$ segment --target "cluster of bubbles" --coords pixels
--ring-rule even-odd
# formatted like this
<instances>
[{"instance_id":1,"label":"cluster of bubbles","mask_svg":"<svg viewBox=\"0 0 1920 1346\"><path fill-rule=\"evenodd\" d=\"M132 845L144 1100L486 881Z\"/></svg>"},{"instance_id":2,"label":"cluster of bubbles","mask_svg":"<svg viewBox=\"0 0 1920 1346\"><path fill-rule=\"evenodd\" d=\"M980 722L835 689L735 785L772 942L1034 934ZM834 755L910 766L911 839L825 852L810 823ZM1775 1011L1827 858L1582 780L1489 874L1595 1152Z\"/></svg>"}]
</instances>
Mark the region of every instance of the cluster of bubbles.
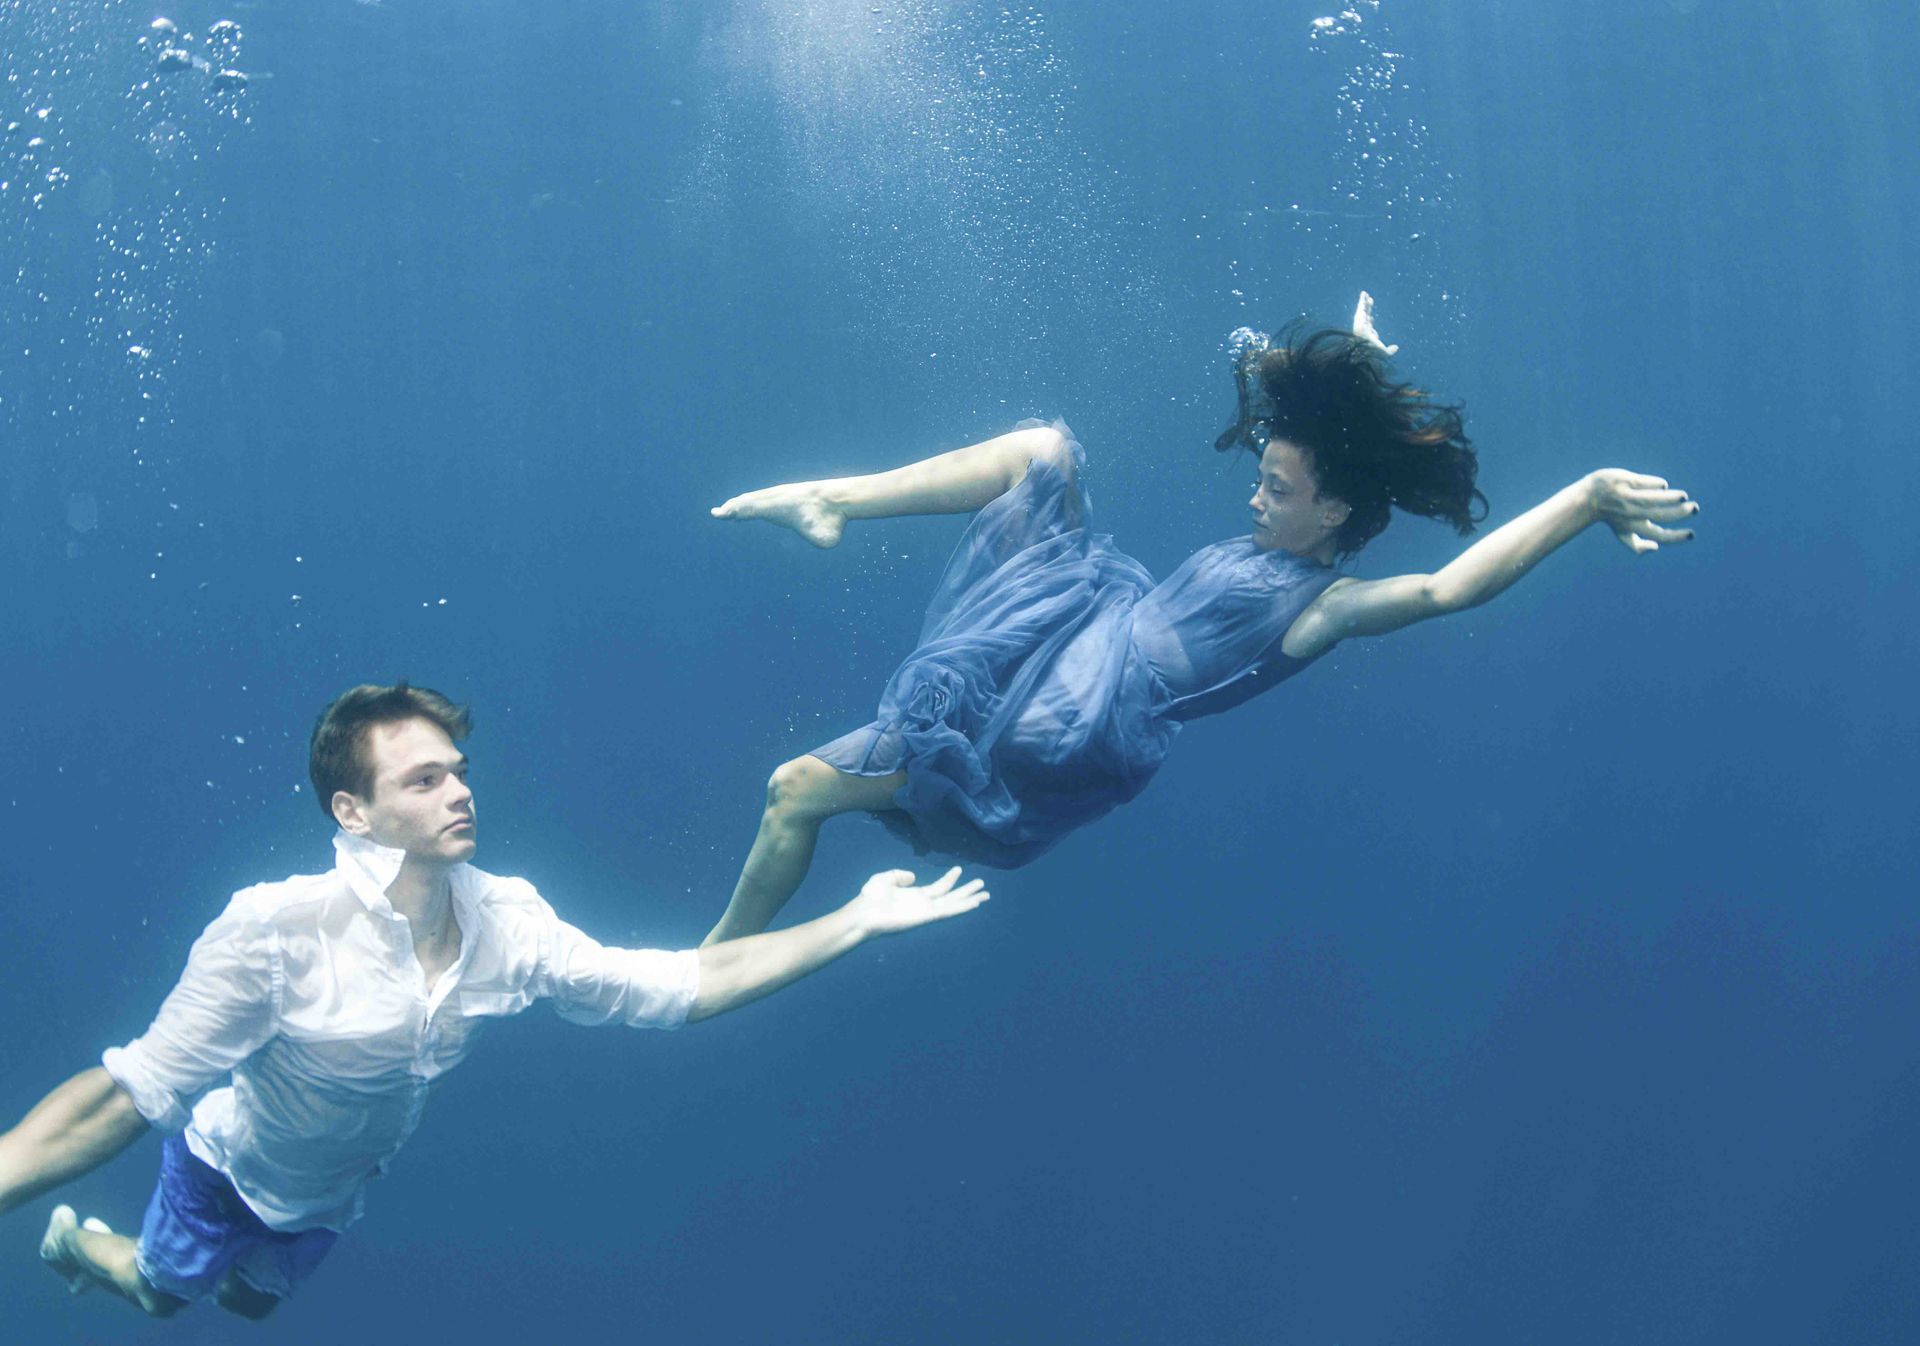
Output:
<instances>
[{"instance_id":1,"label":"cluster of bubbles","mask_svg":"<svg viewBox=\"0 0 1920 1346\"><path fill-rule=\"evenodd\" d=\"M48 131L55 129L47 124L52 112L51 107L30 108L24 115L6 121L4 132L8 145L10 175L0 179L0 192L19 190L29 194L29 202L36 207L44 203L48 191L63 186L70 180L70 176L49 151Z\"/></svg>"},{"instance_id":2,"label":"cluster of bubbles","mask_svg":"<svg viewBox=\"0 0 1920 1346\"><path fill-rule=\"evenodd\" d=\"M143 44L152 43L155 53L155 70L162 74L197 71L208 77L209 87L216 94L236 94L246 90L251 78L238 67L243 30L233 20L219 20L208 26L203 41L204 56L195 53L193 33L181 31L172 19L163 16L152 21L148 36L141 39Z\"/></svg>"},{"instance_id":3,"label":"cluster of bubbles","mask_svg":"<svg viewBox=\"0 0 1920 1346\"><path fill-rule=\"evenodd\" d=\"M1428 125L1410 109L1416 100L1405 67L1409 57L1397 49L1381 0L1353 0L1352 6L1310 21L1309 43L1316 56L1341 63L1341 77L1334 103L1339 137L1326 197L1309 202L1290 202L1288 208L1299 229L1315 236L1317 246L1340 256L1365 249L1370 262L1384 254L1392 273L1371 282L1418 307L1428 331L1456 329L1462 318L1459 296L1442 279L1436 241L1454 204L1454 175L1433 167Z\"/></svg>"},{"instance_id":4,"label":"cluster of bubbles","mask_svg":"<svg viewBox=\"0 0 1920 1346\"><path fill-rule=\"evenodd\" d=\"M0 197L36 209L46 206L54 192L74 184L75 147L66 134L67 121L75 116L90 124L99 121L104 98L113 96L102 87L101 64L118 67L98 6L34 4L29 0L0 0L0 39L4 39L5 95L0 95ZM158 77L193 71L205 76L204 112L243 122L246 115L238 98L252 80L238 65L243 30L231 19L212 23L196 48L194 35L161 16L133 41L151 61L133 82L115 91L147 117L135 134L160 159L195 152L185 126L160 109L163 99ZM108 26L117 21L125 3L108 3L104 20ZM97 200L104 190L97 174L89 191ZM110 152L112 146L91 146L96 157Z\"/></svg>"},{"instance_id":5,"label":"cluster of bubbles","mask_svg":"<svg viewBox=\"0 0 1920 1346\"><path fill-rule=\"evenodd\" d=\"M146 587L140 634L174 645L204 643L202 593L217 577L209 525L191 492L174 411L210 376L207 295L227 217L219 160L245 136L260 75L245 72L240 25L227 20L189 30L130 0L0 0L0 223L9 243L0 253L0 441L9 445L13 493L0 501L0 541L38 556L63 557L77 599L119 589L105 574ZM207 759L208 822L255 798L286 790L259 724L240 723L225 753ZM271 347L255 346L256 361L278 358L278 333Z\"/></svg>"},{"instance_id":6,"label":"cluster of bubbles","mask_svg":"<svg viewBox=\"0 0 1920 1346\"><path fill-rule=\"evenodd\" d=\"M728 87L712 101L689 192L710 220L725 219L728 198L743 183L764 182L767 151L793 166L791 217L827 234L874 333L905 336L926 375L985 385L974 375L990 368L1004 389L1009 371L1029 364L1063 329L1095 326L1071 307L1105 300L1127 289L1125 259L1103 231L1105 187L1071 129L1072 73L1059 57L1041 9L914 0L880 6L868 0L761 0L737 8L732 24L709 37L708 58ZM765 144L766 124L740 112L770 98L778 144Z\"/></svg>"},{"instance_id":7,"label":"cluster of bubbles","mask_svg":"<svg viewBox=\"0 0 1920 1346\"><path fill-rule=\"evenodd\" d=\"M201 290L224 202L209 183L209 163L247 118L237 23L215 23L198 37L123 0L0 0L0 224L10 242L0 272L0 437L21 447L21 476L54 511L44 524L61 529L67 556L77 558L96 548L130 548L124 515L137 501L161 533L182 521L163 474L151 473L172 422L170 393L181 370L196 361L193 297ZM34 519L9 517L17 532Z\"/></svg>"}]
</instances>

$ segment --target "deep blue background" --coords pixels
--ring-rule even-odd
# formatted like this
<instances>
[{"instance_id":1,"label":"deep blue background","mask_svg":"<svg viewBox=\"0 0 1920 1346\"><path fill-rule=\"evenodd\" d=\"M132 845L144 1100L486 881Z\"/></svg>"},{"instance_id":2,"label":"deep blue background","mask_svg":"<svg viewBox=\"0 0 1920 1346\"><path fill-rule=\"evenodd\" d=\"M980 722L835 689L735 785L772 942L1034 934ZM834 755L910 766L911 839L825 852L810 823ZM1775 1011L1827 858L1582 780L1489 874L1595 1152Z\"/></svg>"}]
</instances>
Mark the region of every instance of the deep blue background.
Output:
<instances>
[{"instance_id":1,"label":"deep blue background","mask_svg":"<svg viewBox=\"0 0 1920 1346\"><path fill-rule=\"evenodd\" d=\"M0 0L1 122L33 119L0 142L0 634L1 1110L10 1115L144 1026L198 930L236 886L326 864L326 829L301 785L310 719L345 684L406 676L473 701L484 867L527 875L574 921L611 942L691 944L721 909L772 765L866 719L959 523L917 519L860 529L836 552L704 518L705 506L756 483L884 466L1056 413L1089 445L1101 523L1158 572L1243 524L1249 470L1208 450L1232 403L1220 342L1241 321L1343 320L1364 284L1411 377L1467 402L1496 519L1609 462L1667 474L1706 504L1697 545L1644 559L1585 536L1492 607L1333 657L1264 702L1194 728L1143 799L995 886L978 917L866 950L774 1001L675 1036L580 1032L540 1012L502 1028L444 1090L351 1237L265 1335L207 1306L150 1331L156 1341L626 1338L697 1342L1890 1342L1920 1339L1914 666L1917 28L1897 4L1385 3L1316 36L1314 6L717 2L183 4L183 29L237 17L255 85L235 102L191 75L148 88L147 6ZM6 1219L0 1331L48 1346L145 1332L103 1296L72 1304L32 1255L47 1201ZM795 914L817 913L903 854L870 822L832 825ZM121 1226L137 1221L157 1150L150 1140L67 1196ZM1458 544L1416 521L1368 549L1360 574L1435 567Z\"/></svg>"}]
</instances>

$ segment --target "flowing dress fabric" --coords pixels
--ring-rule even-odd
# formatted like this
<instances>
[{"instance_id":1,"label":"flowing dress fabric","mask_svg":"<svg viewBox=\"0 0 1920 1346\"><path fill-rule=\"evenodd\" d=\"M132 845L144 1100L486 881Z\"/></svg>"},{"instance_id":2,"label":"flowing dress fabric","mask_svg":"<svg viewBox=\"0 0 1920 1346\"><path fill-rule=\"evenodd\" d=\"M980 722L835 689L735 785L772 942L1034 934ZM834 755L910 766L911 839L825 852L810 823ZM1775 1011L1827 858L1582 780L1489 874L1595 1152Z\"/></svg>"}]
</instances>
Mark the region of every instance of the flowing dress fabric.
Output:
<instances>
[{"instance_id":1,"label":"flowing dress fabric","mask_svg":"<svg viewBox=\"0 0 1920 1346\"><path fill-rule=\"evenodd\" d=\"M1294 618L1339 575L1316 562L1281 552L1261 552L1244 536L1203 549L1158 587L1142 565L1087 528L1091 503L1080 481L1085 455L1062 422L1054 423L1071 445L1071 473L1034 459L1021 483L976 513L933 593L917 645L888 682L874 722L812 751L840 771L872 777L906 770L894 810L876 815L916 846L1007 869L1028 863L1072 831L1137 795L1157 772L1184 721L1230 708L1298 671L1307 662L1282 655L1277 645Z\"/></svg>"}]
</instances>

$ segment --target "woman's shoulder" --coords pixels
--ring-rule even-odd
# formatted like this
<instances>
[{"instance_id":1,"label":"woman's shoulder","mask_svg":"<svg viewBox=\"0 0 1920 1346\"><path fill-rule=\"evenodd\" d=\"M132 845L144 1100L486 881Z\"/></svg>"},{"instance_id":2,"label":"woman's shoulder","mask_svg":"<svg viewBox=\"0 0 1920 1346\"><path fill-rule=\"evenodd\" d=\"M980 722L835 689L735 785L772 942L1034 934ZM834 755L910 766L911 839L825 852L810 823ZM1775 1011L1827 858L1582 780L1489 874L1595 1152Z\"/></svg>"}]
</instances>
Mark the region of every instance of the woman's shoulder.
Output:
<instances>
[{"instance_id":1,"label":"woman's shoulder","mask_svg":"<svg viewBox=\"0 0 1920 1346\"><path fill-rule=\"evenodd\" d=\"M1280 650L1292 659L1312 659L1325 653L1338 643L1336 614L1343 594L1364 582L1353 576L1332 572L1334 577L1315 592L1299 609L1283 634Z\"/></svg>"}]
</instances>

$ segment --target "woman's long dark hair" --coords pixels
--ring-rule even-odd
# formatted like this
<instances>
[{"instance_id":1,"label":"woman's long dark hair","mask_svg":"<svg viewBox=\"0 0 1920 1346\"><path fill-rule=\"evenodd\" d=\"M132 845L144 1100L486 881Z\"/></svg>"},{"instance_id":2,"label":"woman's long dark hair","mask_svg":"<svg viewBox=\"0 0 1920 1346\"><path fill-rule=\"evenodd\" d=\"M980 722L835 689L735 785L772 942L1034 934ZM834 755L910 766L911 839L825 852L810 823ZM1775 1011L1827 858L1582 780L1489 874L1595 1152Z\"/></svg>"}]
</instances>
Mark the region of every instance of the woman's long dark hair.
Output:
<instances>
[{"instance_id":1,"label":"woman's long dark hair","mask_svg":"<svg viewBox=\"0 0 1920 1346\"><path fill-rule=\"evenodd\" d=\"M1242 447L1258 453L1266 437L1285 439L1303 451L1320 492L1344 501L1352 512L1333 538L1337 553L1350 557L1386 528L1392 507L1448 523L1464 536L1485 516L1488 502L1476 486L1477 456L1465 434L1461 407L1436 404L1411 384L1390 382L1380 352L1347 332L1327 328L1302 335L1304 322L1295 322L1266 349L1251 351L1235 371L1241 404L1238 419L1215 442L1220 452Z\"/></svg>"}]
</instances>

